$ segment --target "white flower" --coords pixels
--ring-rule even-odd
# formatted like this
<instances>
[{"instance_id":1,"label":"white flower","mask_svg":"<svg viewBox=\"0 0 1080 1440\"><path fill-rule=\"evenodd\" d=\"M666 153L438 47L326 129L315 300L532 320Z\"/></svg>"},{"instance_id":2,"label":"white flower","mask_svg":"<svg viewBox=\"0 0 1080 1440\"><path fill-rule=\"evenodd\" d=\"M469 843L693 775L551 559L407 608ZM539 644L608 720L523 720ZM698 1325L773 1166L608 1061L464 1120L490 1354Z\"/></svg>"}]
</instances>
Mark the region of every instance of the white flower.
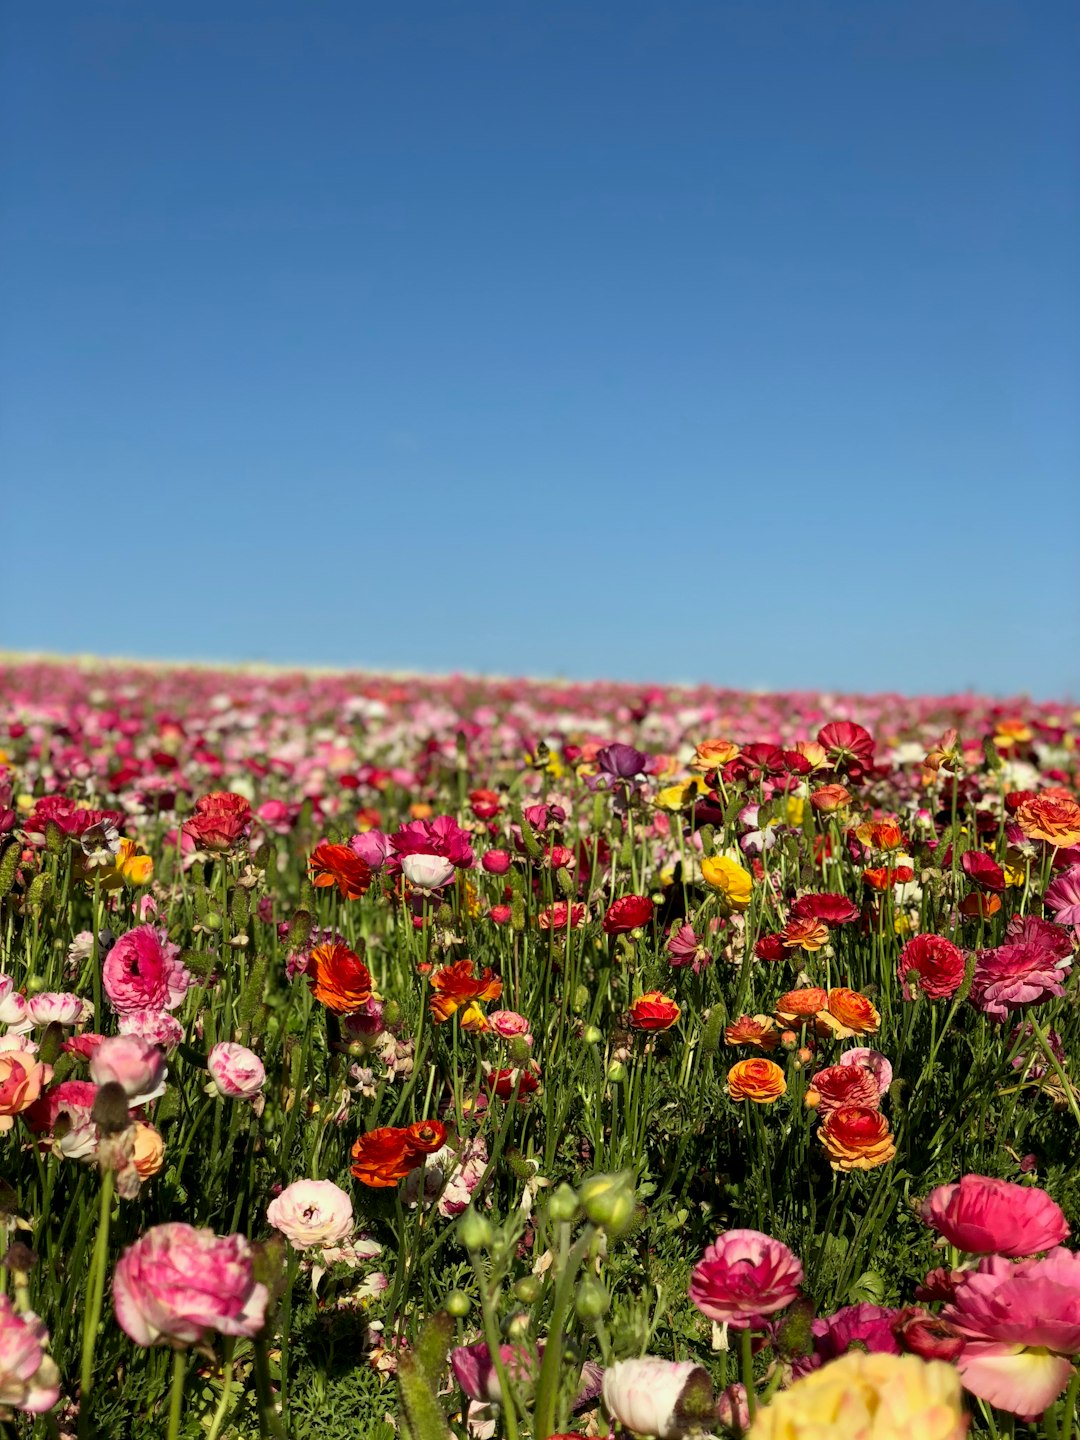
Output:
<instances>
[{"instance_id":1,"label":"white flower","mask_svg":"<svg viewBox=\"0 0 1080 1440\"><path fill-rule=\"evenodd\" d=\"M344 1239L354 1227L352 1205L349 1195L332 1181L302 1179L289 1185L267 1207L267 1218L273 1227L281 1231L296 1249L305 1250L315 1246L331 1245Z\"/></svg>"},{"instance_id":2,"label":"white flower","mask_svg":"<svg viewBox=\"0 0 1080 1440\"><path fill-rule=\"evenodd\" d=\"M603 1402L609 1414L625 1429L660 1440L677 1440L690 1431L701 1427L702 1420L713 1411L712 1384L703 1368L692 1361L672 1362L656 1357L646 1356L616 1363L605 1371L603 1383Z\"/></svg>"},{"instance_id":3,"label":"white flower","mask_svg":"<svg viewBox=\"0 0 1080 1440\"><path fill-rule=\"evenodd\" d=\"M412 854L402 857L402 870L409 881L417 890L432 891L445 886L454 876L454 867L452 863L440 856L424 854Z\"/></svg>"}]
</instances>

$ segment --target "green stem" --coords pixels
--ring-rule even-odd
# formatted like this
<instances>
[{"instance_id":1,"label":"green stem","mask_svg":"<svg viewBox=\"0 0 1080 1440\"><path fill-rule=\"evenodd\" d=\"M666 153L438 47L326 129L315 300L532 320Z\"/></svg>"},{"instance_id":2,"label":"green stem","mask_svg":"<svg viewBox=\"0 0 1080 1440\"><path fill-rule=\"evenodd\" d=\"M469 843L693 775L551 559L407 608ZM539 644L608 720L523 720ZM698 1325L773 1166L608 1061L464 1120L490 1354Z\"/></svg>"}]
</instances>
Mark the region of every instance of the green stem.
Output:
<instances>
[{"instance_id":1,"label":"green stem","mask_svg":"<svg viewBox=\"0 0 1080 1440\"><path fill-rule=\"evenodd\" d=\"M593 1226L587 1226L568 1254L559 1276L549 1328L538 1380L534 1416L534 1440L546 1440L554 1433L565 1327L579 1268L593 1238Z\"/></svg>"},{"instance_id":2,"label":"green stem","mask_svg":"<svg viewBox=\"0 0 1080 1440\"><path fill-rule=\"evenodd\" d=\"M80 1440L89 1433L89 1396L92 1388L94 1368L94 1354L103 1301L114 1178L114 1172L107 1168L102 1176L98 1230L88 1283L81 1360L79 1430Z\"/></svg>"},{"instance_id":3,"label":"green stem","mask_svg":"<svg viewBox=\"0 0 1080 1440\"><path fill-rule=\"evenodd\" d=\"M742 1380L745 1388L749 1419L753 1424L757 1411L757 1398L754 1383L753 1350L752 1346L753 1338L751 1328L747 1326L740 1331L740 1356Z\"/></svg>"},{"instance_id":4,"label":"green stem","mask_svg":"<svg viewBox=\"0 0 1080 1440\"><path fill-rule=\"evenodd\" d=\"M230 1408L234 1379L233 1356L235 1341L233 1337L226 1337L224 1344L223 1383L222 1395L205 1440L217 1440Z\"/></svg>"},{"instance_id":5,"label":"green stem","mask_svg":"<svg viewBox=\"0 0 1080 1440\"><path fill-rule=\"evenodd\" d=\"M186 1349L177 1349L174 1353L173 1360L167 1440L178 1440L183 1407L183 1395L187 1358Z\"/></svg>"}]
</instances>

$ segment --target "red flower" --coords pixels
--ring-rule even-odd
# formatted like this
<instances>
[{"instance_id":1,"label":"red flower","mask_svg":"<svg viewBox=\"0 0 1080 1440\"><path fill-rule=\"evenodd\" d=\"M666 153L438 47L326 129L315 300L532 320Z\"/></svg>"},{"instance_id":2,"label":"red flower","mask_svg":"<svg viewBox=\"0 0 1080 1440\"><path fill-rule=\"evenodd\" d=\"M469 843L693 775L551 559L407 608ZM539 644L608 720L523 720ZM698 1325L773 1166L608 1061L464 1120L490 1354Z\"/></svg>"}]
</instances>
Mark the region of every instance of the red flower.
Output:
<instances>
[{"instance_id":1,"label":"red flower","mask_svg":"<svg viewBox=\"0 0 1080 1440\"><path fill-rule=\"evenodd\" d=\"M609 935L618 935L646 925L652 917L654 908L653 902L649 897L637 895L628 895L615 900L608 908L603 921L603 931Z\"/></svg>"},{"instance_id":2,"label":"red flower","mask_svg":"<svg viewBox=\"0 0 1080 1440\"><path fill-rule=\"evenodd\" d=\"M754 947L754 952L757 958L773 962L784 960L788 955L788 950L785 944L783 935L779 933L768 933L759 938Z\"/></svg>"},{"instance_id":3,"label":"red flower","mask_svg":"<svg viewBox=\"0 0 1080 1440\"><path fill-rule=\"evenodd\" d=\"M817 738L837 768L862 770L872 766L874 758L874 741L869 732L861 725L848 721L835 721L827 724L820 730Z\"/></svg>"},{"instance_id":4,"label":"red flower","mask_svg":"<svg viewBox=\"0 0 1080 1440\"><path fill-rule=\"evenodd\" d=\"M372 980L369 970L357 954L340 942L328 942L315 947L312 951L305 968L314 998L336 1014L347 1015L363 1009L371 997Z\"/></svg>"},{"instance_id":5,"label":"red flower","mask_svg":"<svg viewBox=\"0 0 1080 1440\"><path fill-rule=\"evenodd\" d=\"M346 845L333 844L324 841L319 843L309 860L309 871L312 882L316 887L327 887L336 885L343 899L350 900L360 898L369 888L372 876L369 866Z\"/></svg>"},{"instance_id":6,"label":"red flower","mask_svg":"<svg viewBox=\"0 0 1080 1440\"><path fill-rule=\"evenodd\" d=\"M519 1102L538 1089L539 1078L531 1070L512 1068L501 1068L490 1071L487 1075L485 1083L494 1095L505 1102L512 1097L517 1085Z\"/></svg>"},{"instance_id":7,"label":"red flower","mask_svg":"<svg viewBox=\"0 0 1080 1440\"><path fill-rule=\"evenodd\" d=\"M486 789L477 789L469 792L469 801L472 812L476 818L484 820L492 818L499 813L501 806L501 800L497 792Z\"/></svg>"},{"instance_id":8,"label":"red flower","mask_svg":"<svg viewBox=\"0 0 1080 1440\"><path fill-rule=\"evenodd\" d=\"M830 927L851 922L859 918L860 912L858 907L845 896L831 893L805 894L794 901L790 909L791 918L811 918L819 920Z\"/></svg>"},{"instance_id":9,"label":"red flower","mask_svg":"<svg viewBox=\"0 0 1080 1440\"><path fill-rule=\"evenodd\" d=\"M864 869L862 873L864 882L874 889L883 892L895 885L909 883L914 877L913 868L907 865L901 865L894 867L873 867Z\"/></svg>"},{"instance_id":10,"label":"red flower","mask_svg":"<svg viewBox=\"0 0 1080 1440\"><path fill-rule=\"evenodd\" d=\"M632 1028L645 1031L657 1031L669 1029L677 1023L681 1013L680 1008L673 999L658 991L651 991L643 994L631 1007L629 1013L629 1022Z\"/></svg>"},{"instance_id":11,"label":"red flower","mask_svg":"<svg viewBox=\"0 0 1080 1440\"><path fill-rule=\"evenodd\" d=\"M968 850L961 858L961 865L968 878L985 889L997 893L1002 893L1005 888L1005 877L1002 868L985 852L977 850Z\"/></svg>"},{"instance_id":12,"label":"red flower","mask_svg":"<svg viewBox=\"0 0 1080 1440\"><path fill-rule=\"evenodd\" d=\"M914 971L918 988L932 999L946 998L954 994L963 983L965 972L965 955L955 944L944 937L933 934L918 934L908 941L901 953L898 964L898 973L906 1000L912 998L908 975Z\"/></svg>"},{"instance_id":13,"label":"red flower","mask_svg":"<svg viewBox=\"0 0 1080 1440\"><path fill-rule=\"evenodd\" d=\"M575 903L568 907L567 901L558 901L540 911L537 916L537 925L542 930L565 930L569 923L569 928L576 928L582 924L586 915L586 906L582 903Z\"/></svg>"},{"instance_id":14,"label":"red flower","mask_svg":"<svg viewBox=\"0 0 1080 1440\"><path fill-rule=\"evenodd\" d=\"M182 826L183 833L202 849L216 851L228 851L249 833L252 819L250 804L245 798L232 792L214 792L200 798L195 804L194 813Z\"/></svg>"}]
</instances>

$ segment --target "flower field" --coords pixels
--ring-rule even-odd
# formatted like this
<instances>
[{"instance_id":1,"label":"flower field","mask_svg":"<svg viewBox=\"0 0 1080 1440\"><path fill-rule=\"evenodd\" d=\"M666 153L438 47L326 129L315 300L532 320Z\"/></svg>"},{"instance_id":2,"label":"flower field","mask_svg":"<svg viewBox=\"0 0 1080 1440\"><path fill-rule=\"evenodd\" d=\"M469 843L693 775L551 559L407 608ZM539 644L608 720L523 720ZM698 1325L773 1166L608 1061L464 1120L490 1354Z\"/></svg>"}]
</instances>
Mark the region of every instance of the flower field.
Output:
<instances>
[{"instance_id":1,"label":"flower field","mask_svg":"<svg viewBox=\"0 0 1080 1440\"><path fill-rule=\"evenodd\" d=\"M773 695L699 689L6 662L0 670L0 1225L0 1431L48 1437L275 1437L544 1440L562 1435L840 1437L1080 1436L1080 1089L1074 1081L1080 1038L1074 960L1080 929L1079 713L1071 704L956 697Z\"/></svg>"}]
</instances>

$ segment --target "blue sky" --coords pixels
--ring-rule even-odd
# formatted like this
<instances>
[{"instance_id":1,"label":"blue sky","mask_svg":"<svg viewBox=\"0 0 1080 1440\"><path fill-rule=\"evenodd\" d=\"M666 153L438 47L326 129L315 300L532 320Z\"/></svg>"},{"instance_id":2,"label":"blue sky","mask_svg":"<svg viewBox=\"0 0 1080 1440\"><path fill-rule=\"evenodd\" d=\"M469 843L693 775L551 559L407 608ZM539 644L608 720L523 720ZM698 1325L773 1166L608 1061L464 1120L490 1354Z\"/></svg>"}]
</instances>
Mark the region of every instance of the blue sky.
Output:
<instances>
[{"instance_id":1,"label":"blue sky","mask_svg":"<svg viewBox=\"0 0 1080 1440\"><path fill-rule=\"evenodd\" d=\"M800 687L1080 693L1080 91L1080 10L1069 0L713 3L337 3L57 2L2 10L0 237L0 446L6 538L0 641L11 647L163 657L283 661Z\"/></svg>"}]
</instances>

